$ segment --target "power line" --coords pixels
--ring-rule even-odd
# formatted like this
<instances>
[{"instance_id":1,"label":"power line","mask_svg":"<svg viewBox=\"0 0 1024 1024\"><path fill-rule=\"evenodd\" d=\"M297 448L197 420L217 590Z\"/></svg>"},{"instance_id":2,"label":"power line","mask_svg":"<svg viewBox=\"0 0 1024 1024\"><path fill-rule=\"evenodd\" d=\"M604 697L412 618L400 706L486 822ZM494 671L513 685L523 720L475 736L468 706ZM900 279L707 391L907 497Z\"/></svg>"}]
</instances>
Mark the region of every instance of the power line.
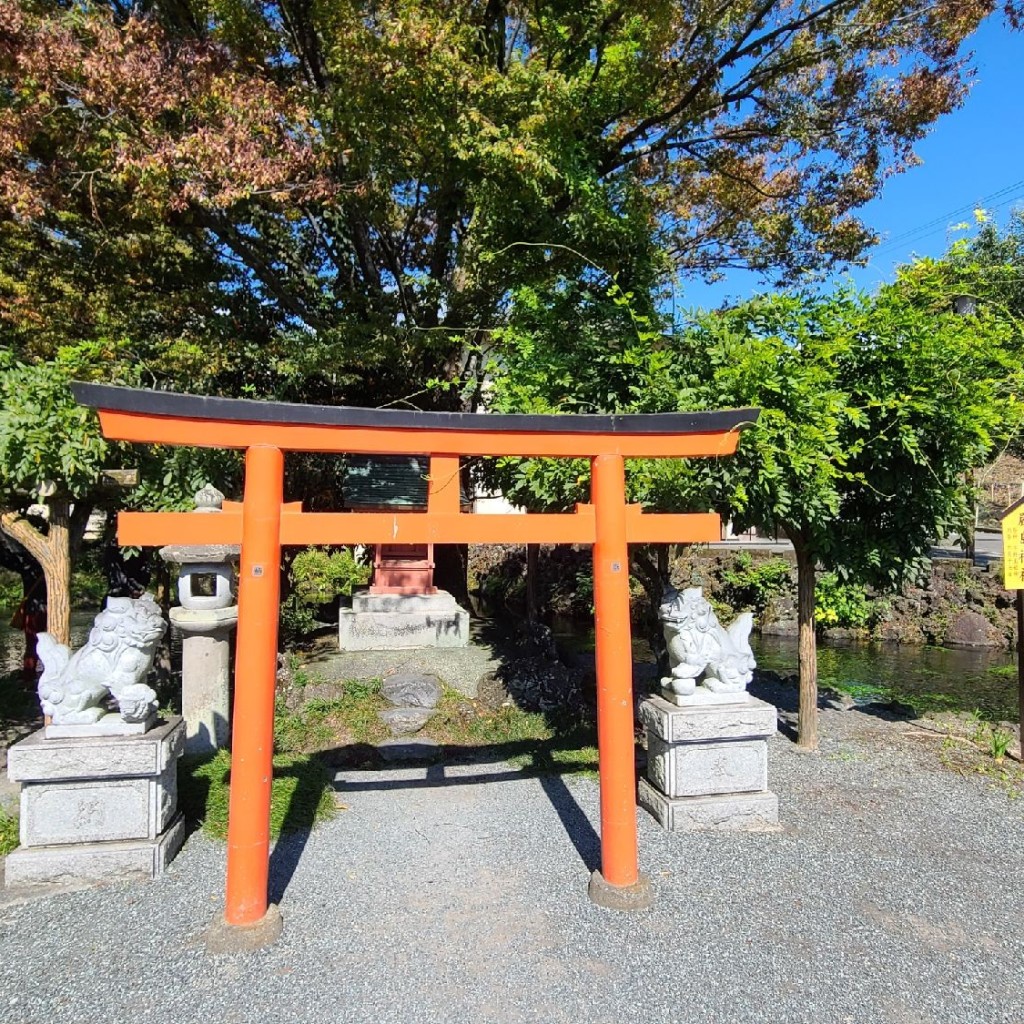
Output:
<instances>
[{"instance_id":1,"label":"power line","mask_svg":"<svg viewBox=\"0 0 1024 1024\"><path fill-rule=\"evenodd\" d=\"M878 256L910 244L946 228L952 219L980 208L997 209L1024 195L1024 179L1021 179L973 202L953 209L924 223L903 231L885 240L874 250L873 255ZM996 199L1002 199L1000 203L991 203Z\"/></svg>"}]
</instances>

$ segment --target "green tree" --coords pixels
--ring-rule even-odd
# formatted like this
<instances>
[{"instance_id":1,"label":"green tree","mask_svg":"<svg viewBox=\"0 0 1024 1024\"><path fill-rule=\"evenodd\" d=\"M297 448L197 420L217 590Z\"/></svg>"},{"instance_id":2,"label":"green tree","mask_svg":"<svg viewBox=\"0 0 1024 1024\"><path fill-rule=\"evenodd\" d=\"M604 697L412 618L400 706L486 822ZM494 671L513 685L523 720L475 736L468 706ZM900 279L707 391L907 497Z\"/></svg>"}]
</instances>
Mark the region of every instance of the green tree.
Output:
<instances>
[{"instance_id":1,"label":"green tree","mask_svg":"<svg viewBox=\"0 0 1024 1024\"><path fill-rule=\"evenodd\" d=\"M627 465L630 497L658 510L686 511L714 507L740 526L782 531L793 543L797 557L800 636L800 745L817 746L817 695L815 625L815 577L818 566L878 587L895 587L914 571L936 537L963 523L970 507L963 472L980 463L1018 427L1022 368L1018 336L1010 319L991 309L966 317L954 313L950 294L939 307L933 300L942 290L942 267L926 261L902 270L897 281L870 298L846 290L823 296L771 295L700 317L677 337L641 331L596 340L577 330L565 344L518 344L505 358L495 390L505 406L524 404L524 395L550 409L590 407L645 412L748 406L761 407L760 419L743 434L738 453L728 459L686 462L633 460Z\"/></svg>"},{"instance_id":2,"label":"green tree","mask_svg":"<svg viewBox=\"0 0 1024 1024\"><path fill-rule=\"evenodd\" d=\"M629 4L598 0L578 4L401 0L385 4L240 4L230 0L97 0L69 5L50 0L1 0L0 16L0 198L9 242L0 251L1 312L13 331L57 323L74 334L77 322L50 316L68 303L89 307L82 281L98 280L102 317L117 319L137 344L154 336L217 339L232 353L231 335L278 346L304 389L350 398L354 378L381 403L411 394L435 376L460 385L420 399L450 405L477 401L491 330L505 321L513 288L586 274L577 253L616 272L623 287L649 290L652 272L712 275L739 264L795 276L859 256L873 235L854 215L911 158L913 145L938 116L960 104L971 72L960 45L998 4L992 1L786 0Z\"/></svg>"},{"instance_id":3,"label":"green tree","mask_svg":"<svg viewBox=\"0 0 1024 1024\"><path fill-rule=\"evenodd\" d=\"M74 372L75 360L17 365L9 353L0 354L0 529L18 541L39 563L45 576L48 613L48 629L60 643L69 643L71 550L81 534L92 505L89 496L99 481L107 449L97 431L93 414L75 404L67 385ZM45 503L48 515L43 523L35 522L24 512L33 503Z\"/></svg>"},{"instance_id":4,"label":"green tree","mask_svg":"<svg viewBox=\"0 0 1024 1024\"><path fill-rule=\"evenodd\" d=\"M138 384L139 372L125 353L88 343L61 348L52 360L19 361L12 352L0 351L0 530L17 540L42 567L46 585L48 631L65 644L70 634L70 577L74 553L81 541L89 515L95 508L138 507L168 509L191 507L191 496L209 479L230 489L238 481L238 459L236 453L189 449L109 445L102 437L95 413L76 404L68 385L75 379L97 379L112 383ZM103 471L127 455L140 470L141 487L127 494L118 493L104 481ZM33 504L45 506L45 517L29 514Z\"/></svg>"},{"instance_id":5,"label":"green tree","mask_svg":"<svg viewBox=\"0 0 1024 1024\"><path fill-rule=\"evenodd\" d=\"M636 11L616 0L588 0L583 4L400 0L388 3L248 4L227 0L83 0L0 0L0 344L44 376L65 344L115 352L108 379L130 369L142 383L210 393L380 404L408 397L422 404L474 407L480 399L488 350L522 307L512 296L562 280L587 284L597 266L608 267L641 310L673 274L714 274L738 264L795 276L859 256L873 235L854 215L911 156L914 142L964 96L971 69L960 46L997 4L990 0L797 0L656 2ZM423 391L431 379L453 386Z\"/></svg>"}]
</instances>

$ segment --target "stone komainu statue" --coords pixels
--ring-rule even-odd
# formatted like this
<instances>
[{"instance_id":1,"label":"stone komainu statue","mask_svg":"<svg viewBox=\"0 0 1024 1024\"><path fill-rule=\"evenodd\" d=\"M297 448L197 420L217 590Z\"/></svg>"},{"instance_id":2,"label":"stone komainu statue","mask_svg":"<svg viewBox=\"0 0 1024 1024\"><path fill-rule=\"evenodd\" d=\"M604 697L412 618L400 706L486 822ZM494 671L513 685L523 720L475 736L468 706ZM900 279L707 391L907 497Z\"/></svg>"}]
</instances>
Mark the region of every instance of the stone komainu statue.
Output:
<instances>
[{"instance_id":1,"label":"stone komainu statue","mask_svg":"<svg viewBox=\"0 0 1024 1024\"><path fill-rule=\"evenodd\" d=\"M704 673L703 686L716 693L740 693L752 679L755 660L748 640L753 624L753 615L748 612L740 614L726 630L719 623L711 606L704 598L701 589L696 587L678 591L670 587L666 592L659 610L670 660L670 675L661 680L662 688L681 697L695 693L698 679Z\"/></svg>"},{"instance_id":2,"label":"stone komainu statue","mask_svg":"<svg viewBox=\"0 0 1024 1024\"><path fill-rule=\"evenodd\" d=\"M38 650L44 668L38 684L38 691L43 711L56 724L93 724L107 713L104 703L109 693L117 702L122 718L129 722L144 722L157 708L156 694L144 681L152 664L156 646L167 628L160 609L148 594L139 599L109 597L107 607L96 616L86 644L73 654L67 646L57 643L49 633L39 633Z\"/></svg>"}]
</instances>

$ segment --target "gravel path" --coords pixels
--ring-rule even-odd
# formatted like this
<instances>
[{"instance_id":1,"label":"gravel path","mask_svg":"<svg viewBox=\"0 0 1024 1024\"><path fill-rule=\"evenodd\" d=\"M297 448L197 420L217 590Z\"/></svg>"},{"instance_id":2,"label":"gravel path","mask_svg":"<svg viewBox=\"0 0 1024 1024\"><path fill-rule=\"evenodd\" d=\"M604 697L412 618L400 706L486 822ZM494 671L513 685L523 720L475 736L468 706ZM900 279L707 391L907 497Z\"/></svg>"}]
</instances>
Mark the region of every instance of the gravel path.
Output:
<instances>
[{"instance_id":1,"label":"gravel path","mask_svg":"<svg viewBox=\"0 0 1024 1024\"><path fill-rule=\"evenodd\" d=\"M800 756L782 735L770 744L770 783L780 797L783 829L773 834L667 835L640 811L641 864L656 886L655 908L633 916L597 909L585 897L589 872L596 862L597 785L594 781L526 778L502 763L343 774L339 797L348 809L308 837L291 837L274 852L273 869L286 929L278 945L255 954L212 958L203 949L202 930L222 907L224 848L194 835L168 874L158 881L0 904L0 1020L16 1022L296 1022L569 1022L678 1021L945 1024L1018 1024L1024 1017L1024 806L979 778L962 778L938 766L934 743L907 738L908 724L881 721L859 711L825 711L821 754Z\"/></svg>"}]
</instances>

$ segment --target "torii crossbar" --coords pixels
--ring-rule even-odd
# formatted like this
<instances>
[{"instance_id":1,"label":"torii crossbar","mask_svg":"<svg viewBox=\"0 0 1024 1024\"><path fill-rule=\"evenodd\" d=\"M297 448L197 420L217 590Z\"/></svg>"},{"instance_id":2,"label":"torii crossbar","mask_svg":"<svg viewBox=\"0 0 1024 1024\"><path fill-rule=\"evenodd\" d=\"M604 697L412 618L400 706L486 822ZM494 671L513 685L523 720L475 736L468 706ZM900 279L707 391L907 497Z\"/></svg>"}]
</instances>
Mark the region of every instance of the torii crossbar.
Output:
<instances>
[{"instance_id":1,"label":"torii crossbar","mask_svg":"<svg viewBox=\"0 0 1024 1024\"><path fill-rule=\"evenodd\" d=\"M269 827L281 545L411 543L572 543L593 545L600 790L601 866L591 886L622 895L622 906L644 885L638 870L627 545L631 543L715 541L721 537L718 514L642 514L639 506L625 503L624 458L720 457L735 452L740 428L757 420L758 409L642 415L485 415L316 406L196 396L80 383L72 387L79 403L98 409L104 436L124 441L246 450L243 502L226 502L220 515L120 512L118 534L121 545L240 544L239 608L233 713L225 924L238 929L256 928L268 912ZM285 451L430 455L427 511L308 513L282 499ZM472 514L459 511L459 461L461 456L588 457L592 466L591 501L568 514Z\"/></svg>"}]
</instances>

